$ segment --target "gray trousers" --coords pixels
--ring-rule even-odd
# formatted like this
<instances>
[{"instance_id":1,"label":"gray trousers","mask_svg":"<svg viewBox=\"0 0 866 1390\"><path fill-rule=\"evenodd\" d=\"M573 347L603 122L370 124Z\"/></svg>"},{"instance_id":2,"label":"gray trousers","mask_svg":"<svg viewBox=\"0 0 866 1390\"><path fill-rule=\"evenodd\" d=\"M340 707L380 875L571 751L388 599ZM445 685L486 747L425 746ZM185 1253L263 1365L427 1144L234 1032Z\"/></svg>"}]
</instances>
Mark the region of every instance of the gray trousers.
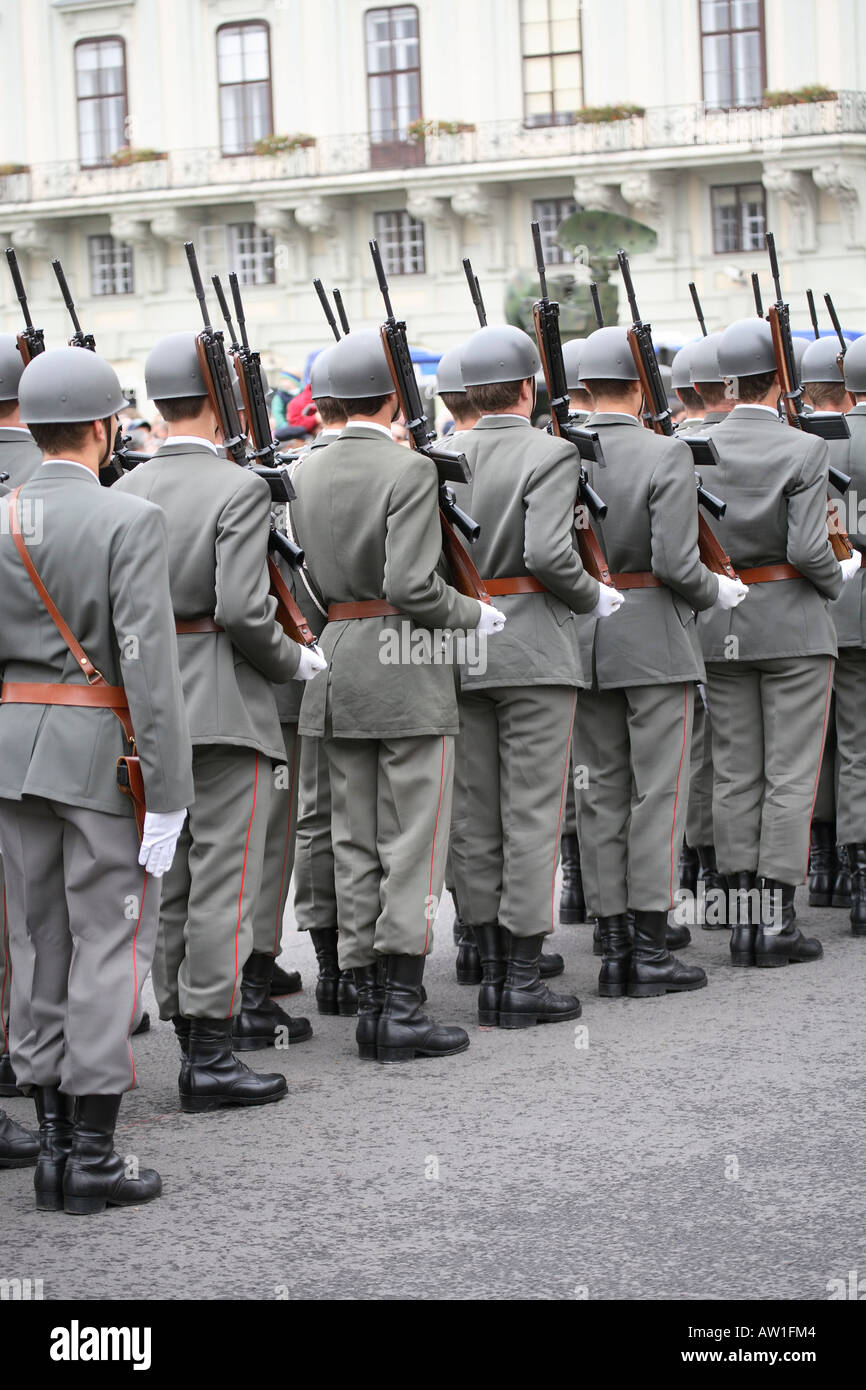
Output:
<instances>
[{"instance_id":1,"label":"gray trousers","mask_svg":"<svg viewBox=\"0 0 866 1390\"><path fill-rule=\"evenodd\" d=\"M836 801L837 842L841 844L866 843L866 649L851 647L840 647L835 669Z\"/></svg>"},{"instance_id":2,"label":"gray trousers","mask_svg":"<svg viewBox=\"0 0 866 1390\"><path fill-rule=\"evenodd\" d=\"M825 822L835 827L836 820L838 765L836 729L836 702L835 691L831 699L827 730L812 817L813 822Z\"/></svg>"},{"instance_id":3,"label":"gray trousers","mask_svg":"<svg viewBox=\"0 0 866 1390\"><path fill-rule=\"evenodd\" d=\"M595 915L611 916L631 910L664 911L671 909L678 880L678 864L688 805L691 745L695 690L690 682L578 692L575 780L582 873L588 909Z\"/></svg>"},{"instance_id":4,"label":"gray trousers","mask_svg":"<svg viewBox=\"0 0 866 1390\"><path fill-rule=\"evenodd\" d=\"M326 736L324 742L330 770L333 844L339 928L339 963L342 970L372 964L381 955L426 955L432 947L433 923L442 893L450 823L454 766L454 739L450 736L423 736L388 739L349 739Z\"/></svg>"},{"instance_id":5,"label":"gray trousers","mask_svg":"<svg viewBox=\"0 0 866 1390\"><path fill-rule=\"evenodd\" d=\"M834 661L826 655L707 664L707 684L712 722L715 778L714 827L718 865L723 874L749 870L790 885L802 882L808 866L809 832L829 714Z\"/></svg>"},{"instance_id":6,"label":"gray trousers","mask_svg":"<svg viewBox=\"0 0 866 1390\"><path fill-rule=\"evenodd\" d=\"M328 756L322 738L306 737L301 738L298 818L295 859L295 891L294 908L298 930L336 929L338 924L337 896L331 823L332 805Z\"/></svg>"},{"instance_id":7,"label":"gray trousers","mask_svg":"<svg viewBox=\"0 0 866 1390\"><path fill-rule=\"evenodd\" d=\"M253 948L253 918L260 888L273 780L271 760L254 750L226 745L196 745L193 749L194 800L181 834L172 866L165 877L152 977L162 1019L181 1014L187 1017L228 1018L240 1012L240 974Z\"/></svg>"},{"instance_id":8,"label":"gray trousers","mask_svg":"<svg viewBox=\"0 0 866 1390\"><path fill-rule=\"evenodd\" d=\"M9 1051L9 1035L8 1030L12 982L12 965L8 931L6 888L2 856L0 854L0 1058Z\"/></svg>"},{"instance_id":9,"label":"gray trousers","mask_svg":"<svg viewBox=\"0 0 866 1390\"><path fill-rule=\"evenodd\" d=\"M709 846L714 844L713 805L713 769L712 726L700 692L696 691L690 758L690 782L686 828L686 841L691 846Z\"/></svg>"},{"instance_id":10,"label":"gray trousers","mask_svg":"<svg viewBox=\"0 0 866 1390\"><path fill-rule=\"evenodd\" d=\"M461 733L458 744L451 842L453 871L462 920L471 926L497 922L516 936L532 937L554 930L554 901L575 706L575 690L569 686L496 687L460 695Z\"/></svg>"},{"instance_id":11,"label":"gray trousers","mask_svg":"<svg viewBox=\"0 0 866 1390\"><path fill-rule=\"evenodd\" d=\"M253 919L253 947L255 951L279 957L282 947L283 921L295 859L300 751L302 742L297 733L297 724L281 725L286 751L286 762L273 764L272 787L266 834L261 884Z\"/></svg>"},{"instance_id":12,"label":"gray trousers","mask_svg":"<svg viewBox=\"0 0 866 1390\"><path fill-rule=\"evenodd\" d=\"M14 988L11 1016L10 1055L20 1085L58 1085L69 1095L120 1094L134 1085L135 1071L129 1036L141 989L153 955L159 906L159 882L149 878L138 864L139 840L133 819L30 797L19 803L0 799L0 835L6 871ZM20 1010L17 1003L22 988L29 996L29 1007Z\"/></svg>"}]
</instances>

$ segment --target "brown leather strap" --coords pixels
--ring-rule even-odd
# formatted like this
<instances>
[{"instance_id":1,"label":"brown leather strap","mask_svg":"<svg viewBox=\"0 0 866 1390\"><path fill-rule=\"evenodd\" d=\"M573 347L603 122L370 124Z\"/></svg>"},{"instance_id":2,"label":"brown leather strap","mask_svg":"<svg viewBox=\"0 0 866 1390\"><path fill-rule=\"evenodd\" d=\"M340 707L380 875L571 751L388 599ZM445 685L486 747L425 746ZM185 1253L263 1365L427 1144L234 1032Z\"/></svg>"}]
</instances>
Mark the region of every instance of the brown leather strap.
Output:
<instances>
[{"instance_id":1,"label":"brown leather strap","mask_svg":"<svg viewBox=\"0 0 866 1390\"><path fill-rule=\"evenodd\" d=\"M623 572L611 573L611 580L615 588L623 591L637 589L660 588L665 587L662 581L655 576L651 571L642 572Z\"/></svg>"},{"instance_id":2,"label":"brown leather strap","mask_svg":"<svg viewBox=\"0 0 866 1390\"><path fill-rule=\"evenodd\" d=\"M224 629L217 624L212 617L203 616L196 618L175 620L175 627L177 635L182 635L198 633L221 633Z\"/></svg>"},{"instance_id":3,"label":"brown leather strap","mask_svg":"<svg viewBox=\"0 0 866 1390\"><path fill-rule=\"evenodd\" d=\"M396 616L403 616L401 610L382 600L363 601L339 603L328 605L328 621L333 622L371 617Z\"/></svg>"},{"instance_id":4,"label":"brown leather strap","mask_svg":"<svg viewBox=\"0 0 866 1390\"><path fill-rule=\"evenodd\" d=\"M785 563L768 565L743 569L738 572L740 580L746 585L784 580L799 579L805 577L794 566Z\"/></svg>"},{"instance_id":5,"label":"brown leather strap","mask_svg":"<svg viewBox=\"0 0 866 1390\"><path fill-rule=\"evenodd\" d=\"M12 703L106 708L115 711L122 710L128 712L126 693L124 687L114 687L107 685L87 685L56 683L32 683L4 682L0 688L0 703Z\"/></svg>"},{"instance_id":6,"label":"brown leather strap","mask_svg":"<svg viewBox=\"0 0 866 1390\"><path fill-rule=\"evenodd\" d=\"M484 580L485 587L491 596L505 596L526 593L546 592L545 586L534 576L528 575Z\"/></svg>"}]
</instances>

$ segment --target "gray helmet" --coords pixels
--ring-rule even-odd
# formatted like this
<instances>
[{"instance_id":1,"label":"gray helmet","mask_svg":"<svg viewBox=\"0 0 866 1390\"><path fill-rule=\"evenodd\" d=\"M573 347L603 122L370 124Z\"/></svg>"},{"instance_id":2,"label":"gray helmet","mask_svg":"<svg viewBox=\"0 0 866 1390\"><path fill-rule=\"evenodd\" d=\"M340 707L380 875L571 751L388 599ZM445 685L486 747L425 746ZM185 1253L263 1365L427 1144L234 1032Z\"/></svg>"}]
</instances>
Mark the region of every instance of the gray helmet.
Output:
<instances>
[{"instance_id":1,"label":"gray helmet","mask_svg":"<svg viewBox=\"0 0 866 1390\"><path fill-rule=\"evenodd\" d=\"M148 399L156 401L207 395L204 378L198 360L195 332L183 331L172 334L158 342L148 355L145 364L145 380Z\"/></svg>"},{"instance_id":2,"label":"gray helmet","mask_svg":"<svg viewBox=\"0 0 866 1390\"><path fill-rule=\"evenodd\" d=\"M448 393L465 393L465 389L461 359L462 347L447 350L441 357L436 370L436 382L437 394Z\"/></svg>"},{"instance_id":3,"label":"gray helmet","mask_svg":"<svg viewBox=\"0 0 866 1390\"><path fill-rule=\"evenodd\" d=\"M694 386L698 383L722 383L724 379L719 367L718 348L722 336L721 332L714 332L690 345L689 365L690 379L689 384Z\"/></svg>"},{"instance_id":4,"label":"gray helmet","mask_svg":"<svg viewBox=\"0 0 866 1390\"><path fill-rule=\"evenodd\" d=\"M600 380L638 380L638 373L627 338L626 327L608 326L597 329L589 335L582 349L580 370L585 381Z\"/></svg>"},{"instance_id":5,"label":"gray helmet","mask_svg":"<svg viewBox=\"0 0 866 1390\"><path fill-rule=\"evenodd\" d=\"M586 340L582 338L574 338L564 343L562 347L563 362L565 367L566 383L568 390L586 389L585 384L581 377L580 366L582 351Z\"/></svg>"},{"instance_id":6,"label":"gray helmet","mask_svg":"<svg viewBox=\"0 0 866 1390\"><path fill-rule=\"evenodd\" d=\"M78 347L62 347L39 354L25 367L20 380L18 393L22 420L28 425L82 422L103 420L118 413L128 405L115 371L105 360L94 353Z\"/></svg>"},{"instance_id":7,"label":"gray helmet","mask_svg":"<svg viewBox=\"0 0 866 1390\"><path fill-rule=\"evenodd\" d=\"M676 353L671 363L671 386L674 391L691 386L692 378L690 371L691 356L696 345L698 344L688 343Z\"/></svg>"},{"instance_id":8,"label":"gray helmet","mask_svg":"<svg viewBox=\"0 0 866 1390\"><path fill-rule=\"evenodd\" d=\"M230 376L232 381L233 393L236 407L239 411L245 409L240 382L233 360L230 365ZM260 372L266 403L269 407L274 393L269 386L267 375L264 368L260 366Z\"/></svg>"},{"instance_id":9,"label":"gray helmet","mask_svg":"<svg viewBox=\"0 0 866 1390\"><path fill-rule=\"evenodd\" d=\"M844 360L844 378L846 386L851 393L866 393L866 334L853 342L847 347Z\"/></svg>"},{"instance_id":10,"label":"gray helmet","mask_svg":"<svg viewBox=\"0 0 866 1390\"><path fill-rule=\"evenodd\" d=\"M807 344L800 367L800 378L802 382L829 382L841 384L843 380L843 374L836 360L840 351L838 339L834 334L813 341Z\"/></svg>"},{"instance_id":11,"label":"gray helmet","mask_svg":"<svg viewBox=\"0 0 866 1390\"><path fill-rule=\"evenodd\" d=\"M466 388L488 384L521 381L534 377L540 366L540 360L535 343L523 330L511 325L481 327L475 332L465 345L461 354L463 380Z\"/></svg>"},{"instance_id":12,"label":"gray helmet","mask_svg":"<svg viewBox=\"0 0 866 1390\"><path fill-rule=\"evenodd\" d=\"M329 349L328 371L333 396L338 399L352 400L392 393L395 389L380 335L371 330L350 333Z\"/></svg>"},{"instance_id":13,"label":"gray helmet","mask_svg":"<svg viewBox=\"0 0 866 1390\"><path fill-rule=\"evenodd\" d=\"M18 349L16 337L10 334L0 334L0 401L9 401L16 400L18 396L18 384L24 369L24 362Z\"/></svg>"},{"instance_id":14,"label":"gray helmet","mask_svg":"<svg viewBox=\"0 0 866 1390\"><path fill-rule=\"evenodd\" d=\"M310 372L310 383L313 400L324 397L333 397L335 393L332 388L330 379L329 364L333 348L329 347L319 352L313 362Z\"/></svg>"},{"instance_id":15,"label":"gray helmet","mask_svg":"<svg viewBox=\"0 0 866 1390\"><path fill-rule=\"evenodd\" d=\"M806 339L796 336L792 336L795 364L797 371L798 378L802 381L802 364L805 353L810 344Z\"/></svg>"},{"instance_id":16,"label":"gray helmet","mask_svg":"<svg viewBox=\"0 0 866 1390\"><path fill-rule=\"evenodd\" d=\"M776 366L770 326L765 320L755 316L733 323L722 333L718 346L718 357L719 369L725 379L740 376L760 374L775 370Z\"/></svg>"}]
</instances>

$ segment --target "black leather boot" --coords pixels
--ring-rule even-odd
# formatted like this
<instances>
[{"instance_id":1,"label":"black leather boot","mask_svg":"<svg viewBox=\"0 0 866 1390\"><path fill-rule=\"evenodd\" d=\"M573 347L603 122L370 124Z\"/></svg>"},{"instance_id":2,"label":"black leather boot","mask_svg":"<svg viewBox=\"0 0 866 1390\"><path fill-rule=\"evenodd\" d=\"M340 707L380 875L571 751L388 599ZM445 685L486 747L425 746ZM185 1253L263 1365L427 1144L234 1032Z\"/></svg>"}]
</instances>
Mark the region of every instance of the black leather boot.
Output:
<instances>
[{"instance_id":1,"label":"black leather boot","mask_svg":"<svg viewBox=\"0 0 866 1390\"><path fill-rule=\"evenodd\" d=\"M563 957L559 953L542 951L539 960L539 974L542 979L554 978L564 973L565 966Z\"/></svg>"},{"instance_id":2,"label":"black leather boot","mask_svg":"<svg viewBox=\"0 0 866 1390\"><path fill-rule=\"evenodd\" d=\"M600 919L596 918L593 930L593 943L592 947L593 955L598 957L602 957L604 953L603 939L600 924Z\"/></svg>"},{"instance_id":3,"label":"black leather boot","mask_svg":"<svg viewBox=\"0 0 866 1390\"><path fill-rule=\"evenodd\" d=\"M312 1036L312 1028L307 1018L291 1018L270 998L270 981L275 959L267 953L254 951L244 966L241 983L241 1009L233 1021L234 1048L238 1051L261 1050L276 1046L277 1042L285 1040L290 1044L301 1042Z\"/></svg>"},{"instance_id":4,"label":"black leather boot","mask_svg":"<svg viewBox=\"0 0 866 1390\"><path fill-rule=\"evenodd\" d=\"M340 1016L347 1017L353 1017L357 1015L358 1009L358 998L352 970L341 970L337 988L337 1011Z\"/></svg>"},{"instance_id":5,"label":"black leather boot","mask_svg":"<svg viewBox=\"0 0 866 1390\"><path fill-rule=\"evenodd\" d=\"M160 1175L154 1170L141 1169L137 1177L126 1176L126 1165L113 1146L117 1119L122 1098L118 1095L93 1095L76 1097L71 1148L63 1176L63 1207L67 1214L94 1214L103 1211L107 1205L118 1206L139 1205L158 1198L162 1190Z\"/></svg>"},{"instance_id":6,"label":"black leather boot","mask_svg":"<svg viewBox=\"0 0 866 1390\"><path fill-rule=\"evenodd\" d=\"M835 846L835 827L828 822L812 821L810 833L810 851L808 885L808 904L814 907L830 907L837 866Z\"/></svg>"},{"instance_id":7,"label":"black leather boot","mask_svg":"<svg viewBox=\"0 0 866 1390\"><path fill-rule=\"evenodd\" d=\"M598 918L603 948L603 959L598 980L598 992L601 997L616 998L624 996L626 992L632 949L632 941L627 913Z\"/></svg>"},{"instance_id":8,"label":"black leather boot","mask_svg":"<svg viewBox=\"0 0 866 1390\"><path fill-rule=\"evenodd\" d=\"M795 886L767 878L762 881L762 903L761 920L757 930L755 944L755 964L760 967L771 968L784 966L790 963L803 963L819 959L824 953L819 939L805 938L794 924L794 898Z\"/></svg>"},{"instance_id":9,"label":"black leather boot","mask_svg":"<svg viewBox=\"0 0 866 1390\"><path fill-rule=\"evenodd\" d=\"M287 1093L287 1084L284 1075L255 1072L240 1062L232 1053L232 1020L192 1018L189 1040L189 1060L181 1074L180 1093L181 1110L185 1113L209 1112L225 1105L259 1105L281 1100Z\"/></svg>"},{"instance_id":10,"label":"black leather boot","mask_svg":"<svg viewBox=\"0 0 866 1390\"><path fill-rule=\"evenodd\" d=\"M340 977L340 970L338 962L338 933L336 927L311 929L309 934L313 944L318 964L318 976L315 994L317 1007L320 1014L332 1016L338 1015L338 989Z\"/></svg>"},{"instance_id":11,"label":"black leather boot","mask_svg":"<svg viewBox=\"0 0 866 1390\"><path fill-rule=\"evenodd\" d=\"M147 1034L151 1031L151 1019L148 1011L143 1011L138 1024L132 1031L131 1036L139 1036Z\"/></svg>"},{"instance_id":12,"label":"black leather boot","mask_svg":"<svg viewBox=\"0 0 866 1390\"><path fill-rule=\"evenodd\" d=\"M418 1057L438 1057L454 1055L468 1049L469 1037L462 1028L437 1024L421 1012L421 987L426 956L389 955L387 959L387 971L384 1000L377 1031L377 1060L381 1063L409 1062Z\"/></svg>"},{"instance_id":13,"label":"black leather boot","mask_svg":"<svg viewBox=\"0 0 866 1390\"><path fill-rule=\"evenodd\" d=\"M191 1021L188 1017L177 1015L172 1017L171 1021L179 1043L181 1054L184 1059L188 1058Z\"/></svg>"},{"instance_id":14,"label":"black leather boot","mask_svg":"<svg viewBox=\"0 0 866 1390\"><path fill-rule=\"evenodd\" d=\"M850 852L850 847L845 845L836 846L837 868L833 884L831 905L836 908L852 908L852 892L853 862Z\"/></svg>"},{"instance_id":15,"label":"black leather boot","mask_svg":"<svg viewBox=\"0 0 866 1390\"><path fill-rule=\"evenodd\" d=\"M0 1169L31 1166L37 1162L40 1146L37 1136L13 1121L4 1111L0 1110Z\"/></svg>"},{"instance_id":16,"label":"black leather boot","mask_svg":"<svg viewBox=\"0 0 866 1390\"><path fill-rule=\"evenodd\" d=\"M731 964L735 966L755 966L755 944L759 914L755 910L755 900L751 895L755 892L757 881L755 872L739 871L726 876L728 896L728 919L731 927L730 948Z\"/></svg>"},{"instance_id":17,"label":"black leather boot","mask_svg":"<svg viewBox=\"0 0 866 1390\"><path fill-rule=\"evenodd\" d=\"M562 887L559 905L559 922L564 925L572 925L586 922L586 905L582 882L578 839L576 833L564 833L561 838Z\"/></svg>"},{"instance_id":18,"label":"black leather boot","mask_svg":"<svg viewBox=\"0 0 866 1390\"><path fill-rule=\"evenodd\" d=\"M474 932L478 947L482 971L482 977L478 998L478 1021L480 1026L498 1026L501 996L506 973L507 939L509 934L496 923L475 925Z\"/></svg>"},{"instance_id":19,"label":"black leather boot","mask_svg":"<svg viewBox=\"0 0 866 1390\"><path fill-rule=\"evenodd\" d=\"M66 1096L54 1087L34 1087L34 1096L39 1125L39 1154L34 1180L36 1210L59 1211L63 1209L63 1180L66 1164L72 1147L74 1098Z\"/></svg>"},{"instance_id":20,"label":"black leather boot","mask_svg":"<svg viewBox=\"0 0 866 1390\"><path fill-rule=\"evenodd\" d=\"M457 940L458 949L455 965L457 983L461 985L476 986L481 983L482 971L478 948L475 940L473 927L455 918L455 929L459 925L459 934Z\"/></svg>"},{"instance_id":21,"label":"black leather boot","mask_svg":"<svg viewBox=\"0 0 866 1390\"><path fill-rule=\"evenodd\" d=\"M866 842L847 845L848 858L851 868L851 907L850 918L853 936L866 936Z\"/></svg>"},{"instance_id":22,"label":"black leather boot","mask_svg":"<svg viewBox=\"0 0 866 1390\"><path fill-rule=\"evenodd\" d=\"M691 944L691 936L689 928L685 925L667 924L665 935L665 946L670 951L681 950Z\"/></svg>"},{"instance_id":23,"label":"black leather boot","mask_svg":"<svg viewBox=\"0 0 866 1390\"><path fill-rule=\"evenodd\" d=\"M693 898L696 894L699 869L699 860L696 850L683 841L678 867L680 889L689 892Z\"/></svg>"},{"instance_id":24,"label":"black leather boot","mask_svg":"<svg viewBox=\"0 0 866 1390\"><path fill-rule=\"evenodd\" d=\"M698 878L698 894L702 893L699 885L703 884L703 920L701 924L704 930L718 930L728 927L727 904L727 889L725 879L718 870L714 845L696 846L700 867ZM678 949L669 943L669 949Z\"/></svg>"},{"instance_id":25,"label":"black leather boot","mask_svg":"<svg viewBox=\"0 0 866 1390\"><path fill-rule=\"evenodd\" d=\"M0 1096L9 1097L17 1097L23 1094L18 1086L9 1054L5 1052L0 1059Z\"/></svg>"},{"instance_id":26,"label":"black leather boot","mask_svg":"<svg viewBox=\"0 0 866 1390\"><path fill-rule=\"evenodd\" d=\"M543 935L528 937L517 937L509 932L507 968L500 1003L500 1027L510 1029L531 1027L537 1024L571 1020L581 1017L581 1005L576 996L554 994L541 980L539 967Z\"/></svg>"},{"instance_id":27,"label":"black leather boot","mask_svg":"<svg viewBox=\"0 0 866 1390\"><path fill-rule=\"evenodd\" d=\"M357 1025L355 1034L359 1057L363 1060L376 1060L378 1023L384 1000L384 986L380 977L381 972L377 963L363 967L356 967L352 970L357 996Z\"/></svg>"},{"instance_id":28,"label":"black leather boot","mask_svg":"<svg viewBox=\"0 0 866 1390\"><path fill-rule=\"evenodd\" d=\"M695 990L707 985L707 977L702 968L684 966L666 947L667 912L635 910L634 915L634 945L627 989L628 996L634 998L656 997L669 992L681 992Z\"/></svg>"},{"instance_id":29,"label":"black leather boot","mask_svg":"<svg viewBox=\"0 0 866 1390\"><path fill-rule=\"evenodd\" d=\"M301 992L303 988L301 974L297 971L286 971L275 963L271 981L270 993L272 998L288 996Z\"/></svg>"}]
</instances>

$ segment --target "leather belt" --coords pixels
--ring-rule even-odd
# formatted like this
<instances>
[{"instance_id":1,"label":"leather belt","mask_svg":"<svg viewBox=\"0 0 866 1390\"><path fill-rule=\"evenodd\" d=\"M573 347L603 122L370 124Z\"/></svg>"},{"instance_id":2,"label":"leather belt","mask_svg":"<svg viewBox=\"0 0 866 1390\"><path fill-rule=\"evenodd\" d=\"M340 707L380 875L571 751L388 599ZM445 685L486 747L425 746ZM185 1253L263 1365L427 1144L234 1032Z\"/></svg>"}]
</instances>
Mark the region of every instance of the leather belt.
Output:
<instances>
[{"instance_id":1,"label":"leather belt","mask_svg":"<svg viewBox=\"0 0 866 1390\"><path fill-rule=\"evenodd\" d=\"M128 711L127 696L124 688L105 685L89 685L50 683L27 683L5 682L0 687L0 702L5 703L91 707Z\"/></svg>"},{"instance_id":2,"label":"leather belt","mask_svg":"<svg viewBox=\"0 0 866 1390\"><path fill-rule=\"evenodd\" d=\"M627 572L611 573L611 581L614 587L619 590L644 589L650 588L665 587L664 583L650 571L644 572Z\"/></svg>"},{"instance_id":3,"label":"leather belt","mask_svg":"<svg viewBox=\"0 0 866 1390\"><path fill-rule=\"evenodd\" d=\"M402 611L383 600L369 600L329 604L327 616L329 622L333 622L371 617L398 616L403 616Z\"/></svg>"},{"instance_id":4,"label":"leather belt","mask_svg":"<svg viewBox=\"0 0 866 1390\"><path fill-rule=\"evenodd\" d=\"M737 570L739 577L745 585L785 580L804 578L799 570L787 563L775 564Z\"/></svg>"},{"instance_id":5,"label":"leather belt","mask_svg":"<svg viewBox=\"0 0 866 1390\"><path fill-rule=\"evenodd\" d=\"M176 619L175 624L176 633L180 635L210 632L220 632L224 630L209 615L190 619Z\"/></svg>"},{"instance_id":6,"label":"leather belt","mask_svg":"<svg viewBox=\"0 0 866 1390\"><path fill-rule=\"evenodd\" d=\"M492 596L505 596L523 593L546 592L545 586L532 575L507 578L487 579L483 581L488 593Z\"/></svg>"}]
</instances>

